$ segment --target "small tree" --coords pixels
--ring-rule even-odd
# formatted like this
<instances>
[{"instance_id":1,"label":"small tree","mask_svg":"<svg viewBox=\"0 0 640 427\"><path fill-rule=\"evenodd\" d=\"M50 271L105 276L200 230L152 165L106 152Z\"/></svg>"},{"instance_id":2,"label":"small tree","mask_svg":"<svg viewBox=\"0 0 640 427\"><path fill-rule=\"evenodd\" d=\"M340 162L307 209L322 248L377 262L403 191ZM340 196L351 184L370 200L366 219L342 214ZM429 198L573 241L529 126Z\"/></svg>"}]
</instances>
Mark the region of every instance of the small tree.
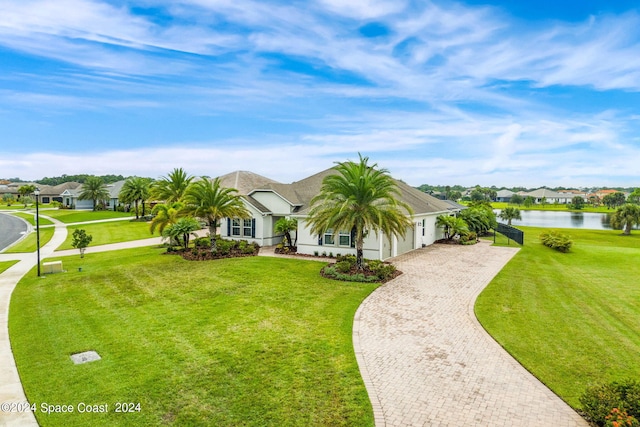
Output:
<instances>
[{"instance_id":1,"label":"small tree","mask_svg":"<svg viewBox=\"0 0 640 427\"><path fill-rule=\"evenodd\" d=\"M613 228L618 229L624 229L623 234L626 235L631 235L631 230L634 225L640 225L640 206L632 204L625 204L624 206L620 207L612 214L611 219L611 224Z\"/></svg>"},{"instance_id":2,"label":"small tree","mask_svg":"<svg viewBox=\"0 0 640 427\"><path fill-rule=\"evenodd\" d=\"M298 220L291 218L280 218L275 224L274 232L284 234L284 243L290 248L296 246L297 242L297 232ZM291 232L296 231L296 239L292 241Z\"/></svg>"},{"instance_id":3,"label":"small tree","mask_svg":"<svg viewBox=\"0 0 640 427\"><path fill-rule=\"evenodd\" d=\"M534 203L535 205L535 200L532 196L528 196L524 199L524 203L523 201L525 207L531 207Z\"/></svg>"},{"instance_id":4,"label":"small tree","mask_svg":"<svg viewBox=\"0 0 640 427\"><path fill-rule=\"evenodd\" d=\"M581 210L584 207L585 203L584 198L580 196L575 196L574 198L573 196L571 203L568 207L571 209Z\"/></svg>"},{"instance_id":5,"label":"small tree","mask_svg":"<svg viewBox=\"0 0 640 427\"><path fill-rule=\"evenodd\" d=\"M35 185L29 184L28 185L24 185L20 187L19 186L18 192L22 197L22 201L24 204L25 208L26 208L28 204L32 202L32 200L28 195L33 193L36 189Z\"/></svg>"},{"instance_id":6,"label":"small tree","mask_svg":"<svg viewBox=\"0 0 640 427\"><path fill-rule=\"evenodd\" d=\"M501 219L507 220L507 225L511 225L513 219L521 220L521 214L519 209L517 208L511 207L507 207L501 211L499 215Z\"/></svg>"},{"instance_id":7,"label":"small tree","mask_svg":"<svg viewBox=\"0 0 640 427\"><path fill-rule=\"evenodd\" d=\"M524 199L521 195L517 194L513 194L510 199L510 203L517 205L521 205L524 201Z\"/></svg>"},{"instance_id":8,"label":"small tree","mask_svg":"<svg viewBox=\"0 0 640 427\"><path fill-rule=\"evenodd\" d=\"M196 236L194 232L200 229L200 223L195 219L190 217L186 217L178 220L176 223L168 225L162 232L163 237L169 238L170 243L176 241L186 250L188 249L191 235Z\"/></svg>"},{"instance_id":9,"label":"small tree","mask_svg":"<svg viewBox=\"0 0 640 427\"><path fill-rule=\"evenodd\" d=\"M640 204L640 188L636 188L629 196L627 199L628 204L629 203L636 204Z\"/></svg>"},{"instance_id":10,"label":"small tree","mask_svg":"<svg viewBox=\"0 0 640 427\"><path fill-rule=\"evenodd\" d=\"M86 248L92 240L92 236L87 234L84 229L76 229L73 233L72 247L79 249L81 257L83 259Z\"/></svg>"}]
</instances>

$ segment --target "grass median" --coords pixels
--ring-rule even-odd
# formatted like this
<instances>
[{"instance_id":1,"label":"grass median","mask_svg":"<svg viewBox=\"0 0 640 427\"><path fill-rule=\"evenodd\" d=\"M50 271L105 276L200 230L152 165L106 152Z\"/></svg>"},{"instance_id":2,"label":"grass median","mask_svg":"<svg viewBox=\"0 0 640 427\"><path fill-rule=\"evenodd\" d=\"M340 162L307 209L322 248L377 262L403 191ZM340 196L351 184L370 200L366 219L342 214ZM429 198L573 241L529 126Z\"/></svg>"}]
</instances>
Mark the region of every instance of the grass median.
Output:
<instances>
[{"instance_id":1,"label":"grass median","mask_svg":"<svg viewBox=\"0 0 640 427\"><path fill-rule=\"evenodd\" d=\"M83 222L110 219L125 218L134 218L131 213L127 213L112 211L90 211L84 210L62 209L53 209L49 210L43 210L39 213L54 218L66 224L78 222Z\"/></svg>"},{"instance_id":2,"label":"grass median","mask_svg":"<svg viewBox=\"0 0 640 427\"><path fill-rule=\"evenodd\" d=\"M637 330L640 323L640 290L637 279L640 275L640 264L634 261L640 258L640 232L624 237L619 231L566 229L560 231L571 236L575 244L569 253L561 253L543 246L537 236L545 229L530 227L517 227L525 231L525 245L479 296L475 308L479 320L492 336L529 370L573 407L580 408L579 398L588 386L621 379L640 377L640 335Z\"/></svg>"},{"instance_id":3,"label":"grass median","mask_svg":"<svg viewBox=\"0 0 640 427\"><path fill-rule=\"evenodd\" d=\"M161 255L162 249L144 248L62 258L68 273L49 275L46 279L24 278L17 286L12 297L9 322L12 347L27 397L32 403L85 404L109 404L108 414L47 414L35 412L41 426L196 425L292 426L297 425L373 425L373 414L354 356L351 338L354 312L376 285L332 281L319 277L321 262L263 257L238 258L204 262L188 262L177 256ZM95 349L103 360L80 365L72 364L69 354ZM114 413L117 402L140 403L140 412Z\"/></svg>"},{"instance_id":4,"label":"grass median","mask_svg":"<svg viewBox=\"0 0 640 427\"><path fill-rule=\"evenodd\" d=\"M4 253L21 253L32 252L36 251L37 247L37 234L35 230L30 233L22 240L14 245L8 248ZM54 227L48 227L44 228L40 228L40 245L41 247L50 241L53 236L55 231Z\"/></svg>"},{"instance_id":5,"label":"grass median","mask_svg":"<svg viewBox=\"0 0 640 427\"><path fill-rule=\"evenodd\" d=\"M89 246L95 246L150 238L159 236L157 232L152 235L149 230L149 223L143 222L116 221L114 222L108 222L72 225L67 227L68 234L66 240L57 250L72 249L73 233L75 229L83 229L93 238Z\"/></svg>"}]
</instances>

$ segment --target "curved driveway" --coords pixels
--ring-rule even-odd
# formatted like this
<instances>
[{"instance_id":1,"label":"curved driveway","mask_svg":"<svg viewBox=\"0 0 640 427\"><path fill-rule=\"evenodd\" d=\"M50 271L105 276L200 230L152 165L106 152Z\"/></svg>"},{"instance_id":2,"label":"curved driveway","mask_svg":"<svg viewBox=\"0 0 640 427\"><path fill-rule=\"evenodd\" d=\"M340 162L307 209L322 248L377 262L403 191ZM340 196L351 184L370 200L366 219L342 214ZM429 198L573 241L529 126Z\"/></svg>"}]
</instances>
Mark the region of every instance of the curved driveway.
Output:
<instances>
[{"instance_id":1,"label":"curved driveway","mask_svg":"<svg viewBox=\"0 0 640 427\"><path fill-rule=\"evenodd\" d=\"M517 251L513 248L493 247L486 241L472 246L433 245L395 258L394 262L404 274L374 291L357 310L354 323L354 345L360 369L374 409L376 426L572 426L587 426L587 422L520 365L486 333L475 318L473 307L476 297Z\"/></svg>"},{"instance_id":2,"label":"curved driveway","mask_svg":"<svg viewBox=\"0 0 640 427\"><path fill-rule=\"evenodd\" d=\"M27 222L20 218L7 214L0 213L0 252L24 236L27 231L29 226Z\"/></svg>"}]
</instances>

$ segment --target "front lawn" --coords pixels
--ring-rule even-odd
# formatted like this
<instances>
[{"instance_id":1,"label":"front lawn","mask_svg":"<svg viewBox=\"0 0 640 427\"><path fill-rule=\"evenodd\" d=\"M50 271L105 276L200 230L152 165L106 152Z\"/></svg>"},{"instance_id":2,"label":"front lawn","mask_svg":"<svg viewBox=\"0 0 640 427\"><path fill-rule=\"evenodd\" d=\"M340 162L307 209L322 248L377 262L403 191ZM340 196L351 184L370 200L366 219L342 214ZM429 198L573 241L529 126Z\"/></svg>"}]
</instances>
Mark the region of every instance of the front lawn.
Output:
<instances>
[{"instance_id":1,"label":"front lawn","mask_svg":"<svg viewBox=\"0 0 640 427\"><path fill-rule=\"evenodd\" d=\"M571 235L574 245L569 253L561 253L543 246L537 236L546 229L528 227L517 227L525 231L525 245L479 296L475 309L480 322L515 358L574 408L580 408L579 398L588 386L628 378L640 378L640 333L640 287L638 283L640 265L636 260L640 259L640 232L624 237L618 231L565 229L560 232Z\"/></svg>"},{"instance_id":2,"label":"front lawn","mask_svg":"<svg viewBox=\"0 0 640 427\"><path fill-rule=\"evenodd\" d=\"M19 261L15 260L11 260L13 261L1 261L0 264L0 274L5 271L13 265L17 263Z\"/></svg>"},{"instance_id":3,"label":"front lawn","mask_svg":"<svg viewBox=\"0 0 640 427\"><path fill-rule=\"evenodd\" d=\"M39 213L56 219L66 224L78 222L83 222L107 219L132 217L132 213L127 213L111 211L91 211L67 209L54 209L50 210L44 210Z\"/></svg>"},{"instance_id":4,"label":"front lawn","mask_svg":"<svg viewBox=\"0 0 640 427\"><path fill-rule=\"evenodd\" d=\"M68 233L67 238L63 244L57 250L72 249L73 233L75 229L84 229L88 234L92 236L91 246L122 242L158 237L158 233L151 234L149 230L149 223L145 222L113 221L115 222L108 222L72 225L67 227Z\"/></svg>"},{"instance_id":5,"label":"front lawn","mask_svg":"<svg viewBox=\"0 0 640 427\"><path fill-rule=\"evenodd\" d=\"M62 258L67 272L40 279L28 276L17 285L12 297L9 322L11 342L26 394L30 401L77 405L81 403L109 404L109 414L35 414L41 426L196 425L226 426L373 425L372 409L355 360L351 338L354 313L361 302L376 286L323 279L318 273L323 263L303 260L255 257L200 262L186 261L177 256L162 255L163 249L143 248ZM74 366L68 355L94 349L103 357L100 361ZM114 413L116 402L140 403L140 412Z\"/></svg>"}]
</instances>

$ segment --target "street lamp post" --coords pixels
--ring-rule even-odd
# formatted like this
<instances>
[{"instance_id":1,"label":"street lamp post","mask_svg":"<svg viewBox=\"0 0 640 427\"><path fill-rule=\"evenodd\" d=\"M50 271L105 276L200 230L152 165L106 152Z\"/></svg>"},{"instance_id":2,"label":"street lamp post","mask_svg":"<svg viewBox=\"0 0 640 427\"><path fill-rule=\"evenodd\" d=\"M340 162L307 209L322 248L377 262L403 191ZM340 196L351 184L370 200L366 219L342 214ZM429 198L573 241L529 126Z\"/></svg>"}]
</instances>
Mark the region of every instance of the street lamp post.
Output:
<instances>
[{"instance_id":1,"label":"street lamp post","mask_svg":"<svg viewBox=\"0 0 640 427\"><path fill-rule=\"evenodd\" d=\"M36 225L37 247L37 275L39 278L41 274L40 257L40 244L39 221L39 199L40 191L37 186L34 191L34 194L36 198Z\"/></svg>"}]
</instances>

